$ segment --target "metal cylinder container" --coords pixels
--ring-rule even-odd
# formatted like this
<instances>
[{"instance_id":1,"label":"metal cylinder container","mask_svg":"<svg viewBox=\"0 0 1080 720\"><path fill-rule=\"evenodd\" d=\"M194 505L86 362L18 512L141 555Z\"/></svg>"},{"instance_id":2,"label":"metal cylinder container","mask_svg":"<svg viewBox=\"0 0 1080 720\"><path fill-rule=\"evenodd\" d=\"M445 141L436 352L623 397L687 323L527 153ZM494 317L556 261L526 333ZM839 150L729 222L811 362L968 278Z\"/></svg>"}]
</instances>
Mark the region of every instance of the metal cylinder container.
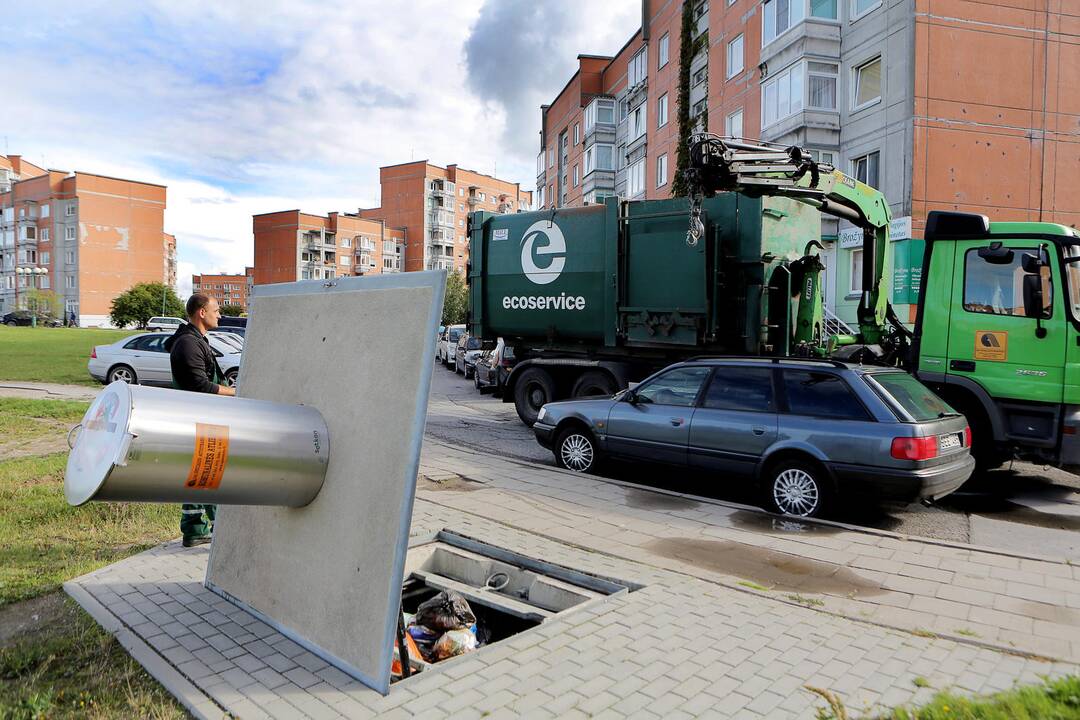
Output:
<instances>
[{"instance_id":1,"label":"metal cylinder container","mask_svg":"<svg viewBox=\"0 0 1080 720\"><path fill-rule=\"evenodd\" d=\"M215 504L229 504L301 507L313 501L322 487L329 458L329 433L321 414L312 407L140 386L115 381L100 393L72 434L77 431L66 469L65 494L70 505L81 505L91 500Z\"/></svg>"}]
</instances>

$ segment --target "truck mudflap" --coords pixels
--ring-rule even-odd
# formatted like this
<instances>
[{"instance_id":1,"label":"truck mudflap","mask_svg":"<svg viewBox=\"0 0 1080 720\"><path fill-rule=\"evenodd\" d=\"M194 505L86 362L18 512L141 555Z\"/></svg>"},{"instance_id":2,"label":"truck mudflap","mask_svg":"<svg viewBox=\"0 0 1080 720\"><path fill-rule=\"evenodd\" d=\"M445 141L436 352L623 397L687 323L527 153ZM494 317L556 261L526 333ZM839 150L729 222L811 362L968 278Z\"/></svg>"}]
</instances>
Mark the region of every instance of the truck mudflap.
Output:
<instances>
[{"instance_id":1,"label":"truck mudflap","mask_svg":"<svg viewBox=\"0 0 1080 720\"><path fill-rule=\"evenodd\" d=\"M1061 440L1059 459L1060 466L1066 471L1080 475L1080 405L1064 405L1063 410Z\"/></svg>"}]
</instances>

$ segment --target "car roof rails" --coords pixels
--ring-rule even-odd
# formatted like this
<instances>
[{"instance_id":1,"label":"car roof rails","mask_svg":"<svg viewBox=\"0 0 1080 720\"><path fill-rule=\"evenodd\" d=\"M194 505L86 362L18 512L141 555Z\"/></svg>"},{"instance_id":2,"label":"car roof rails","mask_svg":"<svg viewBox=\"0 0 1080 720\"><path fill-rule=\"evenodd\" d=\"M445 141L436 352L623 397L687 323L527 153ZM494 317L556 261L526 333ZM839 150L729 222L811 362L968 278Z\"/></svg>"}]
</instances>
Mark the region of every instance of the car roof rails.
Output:
<instances>
[{"instance_id":1,"label":"car roof rails","mask_svg":"<svg viewBox=\"0 0 1080 720\"><path fill-rule=\"evenodd\" d=\"M718 360L752 361L776 364L783 362L818 364L827 364L833 367L848 369L852 364L831 358L802 357L794 356L752 356L730 355L702 355L689 358L682 362Z\"/></svg>"}]
</instances>

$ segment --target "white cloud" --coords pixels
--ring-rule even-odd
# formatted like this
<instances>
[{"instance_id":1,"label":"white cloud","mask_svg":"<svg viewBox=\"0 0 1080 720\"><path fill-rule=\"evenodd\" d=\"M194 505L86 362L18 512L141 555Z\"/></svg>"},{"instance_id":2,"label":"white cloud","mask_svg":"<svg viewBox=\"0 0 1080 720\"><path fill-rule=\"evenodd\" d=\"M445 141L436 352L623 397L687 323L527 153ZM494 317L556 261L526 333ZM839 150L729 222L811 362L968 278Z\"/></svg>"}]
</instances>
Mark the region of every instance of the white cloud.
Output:
<instances>
[{"instance_id":1,"label":"white cloud","mask_svg":"<svg viewBox=\"0 0 1080 720\"><path fill-rule=\"evenodd\" d=\"M406 3L347 0L296 2L133 0L70 0L5 8L6 41L0 51L6 82L0 105L16 99L16 112L5 112L6 150L53 167L127 177L168 185L167 231L177 235L180 270L189 286L191 272L239 271L252 262L251 215L296 207L317 214L372 205L378 196L378 166L426 158L438 164L455 163L533 186L540 103L552 100L575 69L577 53L613 54L635 29L641 6L638 2L553 0L538 11L508 0L450 3L428 0Z\"/></svg>"}]
</instances>

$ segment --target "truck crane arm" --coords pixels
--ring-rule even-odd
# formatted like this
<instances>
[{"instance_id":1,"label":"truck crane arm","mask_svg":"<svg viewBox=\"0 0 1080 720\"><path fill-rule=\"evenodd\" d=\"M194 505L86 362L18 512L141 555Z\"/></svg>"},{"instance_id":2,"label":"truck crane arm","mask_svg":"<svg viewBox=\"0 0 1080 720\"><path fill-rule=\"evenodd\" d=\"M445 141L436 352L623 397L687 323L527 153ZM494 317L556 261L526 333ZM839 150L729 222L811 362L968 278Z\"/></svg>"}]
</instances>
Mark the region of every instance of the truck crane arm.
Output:
<instances>
[{"instance_id":1,"label":"truck crane arm","mask_svg":"<svg viewBox=\"0 0 1080 720\"><path fill-rule=\"evenodd\" d=\"M841 172L830 165L816 162L807 151L798 147L779 148L722 137L709 133L693 135L690 142L690 164L684 175L690 194L691 216L687 242L693 246L704 232L700 217L702 197L711 197L719 192L738 192L752 197L769 196L787 197L811 206L828 215L846 220L863 230L863 288L858 309L859 341L864 344L897 344L888 342L890 338L903 343L911 334L896 317L888 301L888 279L885 274L890 216L888 203L881 192Z\"/></svg>"}]
</instances>

